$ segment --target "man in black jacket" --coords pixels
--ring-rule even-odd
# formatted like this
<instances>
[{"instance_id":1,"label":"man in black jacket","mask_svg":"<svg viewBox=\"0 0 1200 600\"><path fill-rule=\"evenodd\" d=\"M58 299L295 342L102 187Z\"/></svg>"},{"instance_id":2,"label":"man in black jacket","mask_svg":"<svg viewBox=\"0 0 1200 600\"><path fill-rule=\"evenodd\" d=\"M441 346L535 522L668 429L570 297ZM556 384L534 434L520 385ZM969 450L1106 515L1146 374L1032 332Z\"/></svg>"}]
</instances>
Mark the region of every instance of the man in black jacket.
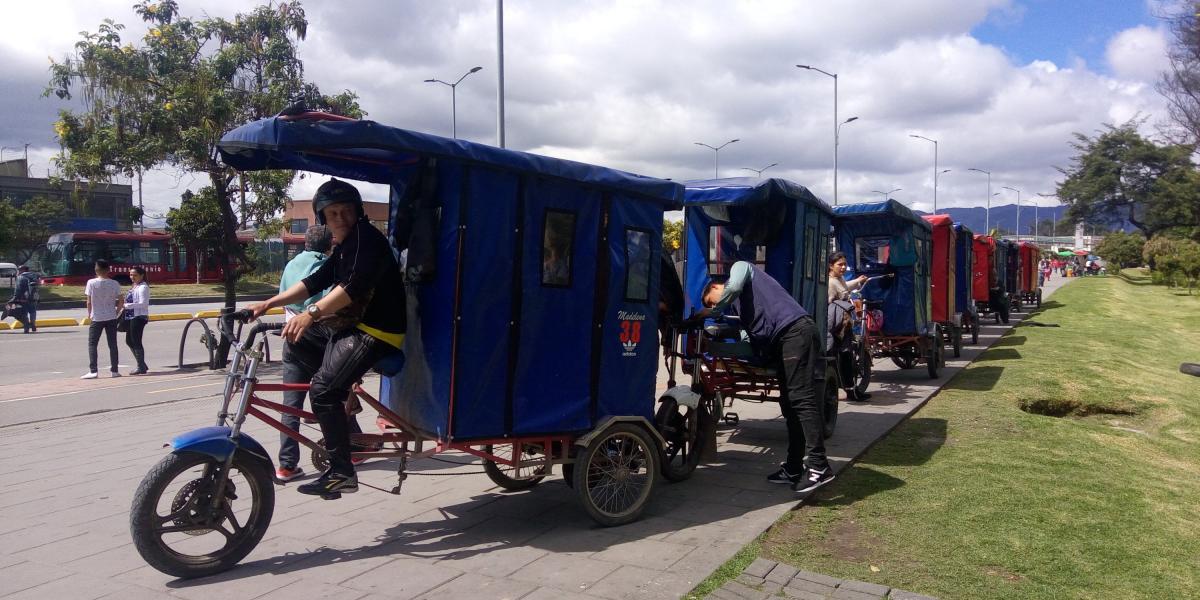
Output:
<instances>
[{"instance_id":1,"label":"man in black jacket","mask_svg":"<svg viewBox=\"0 0 1200 600\"><path fill-rule=\"evenodd\" d=\"M330 467L315 481L297 487L301 493L336 498L342 493L357 492L358 485L351 457L350 432L344 404L353 385L379 360L400 350L406 330L405 297L403 281L391 247L385 236L367 221L359 192L351 184L332 178L319 188L313 200L313 209L318 221L332 231L334 245L330 258L315 272L283 292L262 303L251 306L255 319L271 308L296 303L329 288L327 295L287 322L282 333L296 359L317 366L309 390L311 404L319 422L330 459Z\"/></svg>"}]
</instances>

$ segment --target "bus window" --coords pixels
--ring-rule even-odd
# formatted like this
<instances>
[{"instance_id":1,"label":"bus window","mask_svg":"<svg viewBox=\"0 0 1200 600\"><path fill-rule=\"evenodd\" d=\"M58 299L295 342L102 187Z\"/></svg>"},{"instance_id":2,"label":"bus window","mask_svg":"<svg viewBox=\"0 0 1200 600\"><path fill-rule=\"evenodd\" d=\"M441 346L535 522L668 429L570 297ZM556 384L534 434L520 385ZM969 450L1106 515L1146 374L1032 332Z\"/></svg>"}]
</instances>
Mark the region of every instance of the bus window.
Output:
<instances>
[{"instance_id":1,"label":"bus window","mask_svg":"<svg viewBox=\"0 0 1200 600\"><path fill-rule=\"evenodd\" d=\"M74 263L79 263L92 264L97 258L97 246L96 242L90 241L77 241L72 243L73 249L71 253L71 261Z\"/></svg>"},{"instance_id":2,"label":"bus window","mask_svg":"<svg viewBox=\"0 0 1200 600\"><path fill-rule=\"evenodd\" d=\"M163 249L161 243L142 242L138 250L135 262L155 265L163 263Z\"/></svg>"},{"instance_id":3,"label":"bus window","mask_svg":"<svg viewBox=\"0 0 1200 600\"><path fill-rule=\"evenodd\" d=\"M135 262L134 255L134 248L130 242L116 241L111 241L108 245L108 253L110 262L114 264L130 264Z\"/></svg>"}]
</instances>

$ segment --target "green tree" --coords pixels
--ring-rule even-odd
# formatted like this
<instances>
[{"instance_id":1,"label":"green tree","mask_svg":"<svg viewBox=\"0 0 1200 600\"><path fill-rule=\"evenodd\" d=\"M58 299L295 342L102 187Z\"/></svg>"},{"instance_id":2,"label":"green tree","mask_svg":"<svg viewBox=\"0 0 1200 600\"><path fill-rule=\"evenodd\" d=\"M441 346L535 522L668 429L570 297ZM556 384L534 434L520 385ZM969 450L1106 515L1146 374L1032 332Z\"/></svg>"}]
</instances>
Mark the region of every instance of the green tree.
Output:
<instances>
[{"instance_id":1,"label":"green tree","mask_svg":"<svg viewBox=\"0 0 1200 600\"><path fill-rule=\"evenodd\" d=\"M11 257L19 264L28 261L38 249L43 247L51 233L58 230L71 213L68 207L60 201L37 196L17 208L10 200L0 200L0 252Z\"/></svg>"},{"instance_id":2,"label":"green tree","mask_svg":"<svg viewBox=\"0 0 1200 600\"><path fill-rule=\"evenodd\" d=\"M1143 249L1146 239L1139 234L1116 231L1107 234L1095 249L1095 253L1107 261L1110 269L1114 272L1119 272L1120 268L1136 266L1141 262Z\"/></svg>"},{"instance_id":3,"label":"green tree","mask_svg":"<svg viewBox=\"0 0 1200 600\"><path fill-rule=\"evenodd\" d=\"M206 186L197 193L187 191L182 195L179 207L169 209L166 218L166 227L176 241L188 249L195 257L196 264L201 264L202 256L220 256L220 251L224 247L225 235L221 211L221 205L212 187Z\"/></svg>"},{"instance_id":4,"label":"green tree","mask_svg":"<svg viewBox=\"0 0 1200 600\"><path fill-rule=\"evenodd\" d=\"M684 224L682 220L676 220L664 219L663 234L662 240L663 242L663 249L665 253L670 254L674 252L680 248L682 243L683 229Z\"/></svg>"},{"instance_id":5,"label":"green tree","mask_svg":"<svg viewBox=\"0 0 1200 600\"><path fill-rule=\"evenodd\" d=\"M1057 196L1068 205L1067 220L1072 222L1115 223L1125 220L1135 226L1148 238L1175 227L1194 227L1200 224L1200 174L1191 159L1192 147L1184 145L1159 145L1138 135L1135 120L1118 127L1106 124L1105 131L1093 138L1078 133L1072 146L1078 152L1068 169L1058 169L1067 177L1058 185Z\"/></svg>"},{"instance_id":6,"label":"green tree","mask_svg":"<svg viewBox=\"0 0 1200 600\"><path fill-rule=\"evenodd\" d=\"M1183 134L1178 137L1185 143L1200 144L1200 2L1186 1L1177 4L1178 12L1165 16L1174 39L1168 51L1169 69L1163 73L1156 88L1168 101L1168 115Z\"/></svg>"},{"instance_id":7,"label":"green tree","mask_svg":"<svg viewBox=\"0 0 1200 600\"><path fill-rule=\"evenodd\" d=\"M45 93L68 99L78 93L86 107L78 112L62 111L54 129L64 149L57 160L65 175L103 182L117 175L131 175L156 166L170 166L208 176L208 190L197 196L211 197L219 209L220 243L210 248L225 269L225 305L234 306L236 281L251 265L236 237L238 225L250 225L282 209L294 173L258 172L239 175L217 159L216 145L224 133L240 125L276 114L297 100L308 107L356 117L363 116L354 93L346 91L334 96L323 95L315 85L304 80L303 64L296 56L296 43L307 35L307 19L299 1L259 6L230 20L217 17L198 19L182 17L176 0L142 1L133 7L136 14L151 27L138 45L122 42L123 26L106 19L95 33L84 32L72 55L52 63L50 84Z\"/></svg>"}]
</instances>

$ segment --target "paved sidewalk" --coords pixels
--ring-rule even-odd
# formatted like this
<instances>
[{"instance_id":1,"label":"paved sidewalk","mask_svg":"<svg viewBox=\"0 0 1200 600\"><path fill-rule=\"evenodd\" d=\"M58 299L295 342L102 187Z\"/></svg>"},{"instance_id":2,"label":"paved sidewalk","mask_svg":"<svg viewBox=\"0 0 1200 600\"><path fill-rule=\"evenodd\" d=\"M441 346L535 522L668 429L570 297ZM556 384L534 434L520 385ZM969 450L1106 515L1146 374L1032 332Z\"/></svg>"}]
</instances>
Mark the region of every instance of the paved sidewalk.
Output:
<instances>
[{"instance_id":1,"label":"paved sidewalk","mask_svg":"<svg viewBox=\"0 0 1200 600\"><path fill-rule=\"evenodd\" d=\"M295 493L293 484L277 487L274 517L262 543L237 568L213 578L177 581L148 567L133 548L128 531L128 513L134 490L151 466L164 455L163 444L175 434L212 423L216 410L215 398L206 398L6 428L0 436L0 585L2 598L243 599L339 598L369 600L447 597L525 599L670 598L684 595L801 500L788 487L767 484L763 478L780 464L787 437L776 405L739 402L740 426L720 428L718 461L701 467L689 481L673 484L659 481L642 520L622 527L601 529L587 517L574 494L557 475L526 492L506 493L491 484L476 461L465 455L448 454L410 464L411 474L400 497L368 488L333 503ZM950 359L939 380L928 380L923 369L901 371L882 365L875 375L870 404L842 403L837 433L828 443L829 455L838 471L920 406L942 384L1007 329L1003 326L985 325L979 347L965 348L962 359ZM396 482L393 463L379 460L361 467L362 482L389 490ZM249 421L246 430L274 453L278 434L260 423Z\"/></svg>"},{"instance_id":2,"label":"paved sidewalk","mask_svg":"<svg viewBox=\"0 0 1200 600\"><path fill-rule=\"evenodd\" d=\"M781 595L799 600L938 600L935 598L867 582L840 579L794 568L788 565L760 558L748 566L735 580L727 582L707 597L719 600L764 600Z\"/></svg>"}]
</instances>

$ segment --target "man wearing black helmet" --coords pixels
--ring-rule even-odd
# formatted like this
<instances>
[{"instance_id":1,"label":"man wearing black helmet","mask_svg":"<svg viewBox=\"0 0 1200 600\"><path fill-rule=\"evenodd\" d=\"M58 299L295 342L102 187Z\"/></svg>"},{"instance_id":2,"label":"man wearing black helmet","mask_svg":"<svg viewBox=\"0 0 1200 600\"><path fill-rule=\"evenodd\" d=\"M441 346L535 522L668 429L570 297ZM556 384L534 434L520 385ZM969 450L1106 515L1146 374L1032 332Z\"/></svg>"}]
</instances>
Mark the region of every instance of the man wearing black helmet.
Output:
<instances>
[{"instance_id":1,"label":"man wearing black helmet","mask_svg":"<svg viewBox=\"0 0 1200 600\"><path fill-rule=\"evenodd\" d=\"M309 392L310 400L320 425L331 465L317 480L297 487L301 493L337 498L342 493L357 492L358 485L351 457L350 432L344 404L352 387L377 361L401 348L406 329L405 296L402 278L387 238L367 221L358 189L345 182L333 178L318 189L312 203L317 221L331 230L334 244L330 257L318 270L283 292L266 301L249 307L256 318L272 308L296 303L329 289L325 296L288 321L282 333L297 359L311 364L315 371Z\"/></svg>"}]
</instances>

